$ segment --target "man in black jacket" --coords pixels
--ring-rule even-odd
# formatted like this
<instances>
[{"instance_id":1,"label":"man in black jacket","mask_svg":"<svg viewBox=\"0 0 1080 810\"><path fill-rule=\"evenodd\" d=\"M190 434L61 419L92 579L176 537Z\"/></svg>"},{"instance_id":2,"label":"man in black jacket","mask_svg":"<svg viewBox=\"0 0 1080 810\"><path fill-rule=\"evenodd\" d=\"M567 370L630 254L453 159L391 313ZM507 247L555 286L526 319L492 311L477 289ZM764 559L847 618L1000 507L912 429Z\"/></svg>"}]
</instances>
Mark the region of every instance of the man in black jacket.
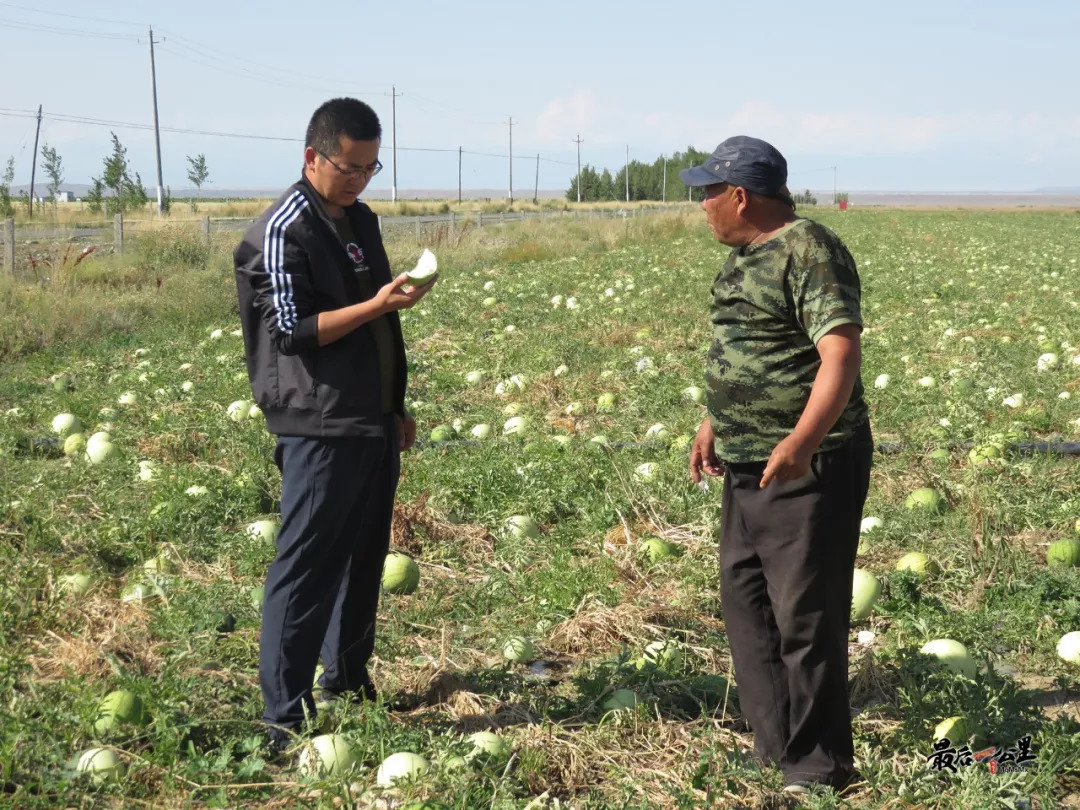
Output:
<instances>
[{"instance_id":1,"label":"man in black jacket","mask_svg":"<svg viewBox=\"0 0 1080 810\"><path fill-rule=\"evenodd\" d=\"M414 419L405 409L406 361L398 310L413 307L433 286L410 287L405 273L393 280L375 214L356 199L381 167L378 157L382 131L376 112L359 100L342 98L326 102L314 114L307 129L303 175L253 224L233 254L249 379L270 431L279 436L274 459L282 474L281 529L265 583L259 671L272 747L280 750L314 709L313 680L319 657L325 670L318 684L325 696L350 695L373 699L376 693L366 667L374 646L374 630L382 567L389 545L394 500L400 471L399 453L412 447L416 431Z\"/></svg>"}]
</instances>

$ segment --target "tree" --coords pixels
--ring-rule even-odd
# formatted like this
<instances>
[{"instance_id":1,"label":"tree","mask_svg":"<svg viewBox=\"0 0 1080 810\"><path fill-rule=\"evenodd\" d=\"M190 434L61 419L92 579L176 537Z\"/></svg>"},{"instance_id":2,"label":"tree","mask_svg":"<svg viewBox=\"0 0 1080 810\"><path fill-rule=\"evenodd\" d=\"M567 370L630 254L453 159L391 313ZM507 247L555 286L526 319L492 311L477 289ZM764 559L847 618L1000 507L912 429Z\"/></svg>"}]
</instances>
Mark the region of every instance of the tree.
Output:
<instances>
[{"instance_id":1,"label":"tree","mask_svg":"<svg viewBox=\"0 0 1080 810\"><path fill-rule=\"evenodd\" d=\"M599 199L599 192L600 176L593 167L586 165L581 170L580 176L581 188L581 198L583 202L591 200L595 200ZM572 178L570 187L567 193L567 199L571 201L576 201L577 197L577 192L578 176L576 175Z\"/></svg>"},{"instance_id":2,"label":"tree","mask_svg":"<svg viewBox=\"0 0 1080 810\"><path fill-rule=\"evenodd\" d=\"M130 209L145 205L149 202L143 182L137 171L133 180L131 174L131 167L127 160L127 148L121 144L116 133L109 133L112 137L112 153L103 161L105 170L100 177L93 178L95 188L102 187L103 199L105 189L112 190L112 197L104 199L106 214L122 213Z\"/></svg>"},{"instance_id":3,"label":"tree","mask_svg":"<svg viewBox=\"0 0 1080 810\"><path fill-rule=\"evenodd\" d=\"M209 174L204 153L201 153L194 157L188 155L187 160L189 164L188 179L196 188L197 192L197 198L201 193L201 186L208 181ZM197 200L193 199L190 204L192 213L197 212Z\"/></svg>"},{"instance_id":4,"label":"tree","mask_svg":"<svg viewBox=\"0 0 1080 810\"><path fill-rule=\"evenodd\" d=\"M106 204L107 213L127 210L124 201L124 183L129 180L128 175L128 164L126 156L126 148L122 146L116 134L111 132L113 148L112 154L104 159L104 170L101 180L102 184L113 191L113 201Z\"/></svg>"},{"instance_id":5,"label":"tree","mask_svg":"<svg viewBox=\"0 0 1080 810\"><path fill-rule=\"evenodd\" d=\"M627 171L629 174L629 195L631 200L662 200L665 194L665 169L667 175L666 194L667 200L691 199L700 201L704 197L701 188L688 189L679 178L679 172L683 169L704 163L709 155L691 147L684 152L677 152L666 160L662 156L650 163L634 160L627 166L620 166L613 178L608 168L599 174L590 166L583 167L581 173L582 200L625 200ZM570 189L567 194L568 199L576 199L576 175L571 181Z\"/></svg>"},{"instance_id":6,"label":"tree","mask_svg":"<svg viewBox=\"0 0 1080 810\"><path fill-rule=\"evenodd\" d=\"M56 210L58 192L64 180L63 176L62 159L55 149L46 144L42 147L42 167L50 182L48 186L49 195Z\"/></svg>"},{"instance_id":7,"label":"tree","mask_svg":"<svg viewBox=\"0 0 1080 810\"><path fill-rule=\"evenodd\" d=\"M126 204L126 208L137 208L144 207L150 201L142 182L140 174L136 171L134 181L126 177L123 188Z\"/></svg>"},{"instance_id":8,"label":"tree","mask_svg":"<svg viewBox=\"0 0 1080 810\"><path fill-rule=\"evenodd\" d=\"M14 157L10 156L6 165L0 185L0 216L6 217L10 217L14 215L14 208L11 197L11 187L14 177Z\"/></svg>"},{"instance_id":9,"label":"tree","mask_svg":"<svg viewBox=\"0 0 1080 810\"><path fill-rule=\"evenodd\" d=\"M105 201L104 194L105 187L99 178L93 178L93 184L91 188L84 197L88 210L92 213L100 213L103 209Z\"/></svg>"},{"instance_id":10,"label":"tree","mask_svg":"<svg viewBox=\"0 0 1080 810\"><path fill-rule=\"evenodd\" d=\"M104 170L101 178L93 178L95 189L100 185L102 194L106 188L112 190L113 196L103 199L106 213L122 213L131 208L145 206L149 199L143 186L140 175L136 172L134 179L131 178L129 166L126 155L126 147L123 147L115 133L111 133L112 139L112 153L103 160Z\"/></svg>"},{"instance_id":11,"label":"tree","mask_svg":"<svg viewBox=\"0 0 1080 810\"><path fill-rule=\"evenodd\" d=\"M614 199L614 183L610 171L605 168L599 179L597 186L597 199L604 200L610 200Z\"/></svg>"}]
</instances>

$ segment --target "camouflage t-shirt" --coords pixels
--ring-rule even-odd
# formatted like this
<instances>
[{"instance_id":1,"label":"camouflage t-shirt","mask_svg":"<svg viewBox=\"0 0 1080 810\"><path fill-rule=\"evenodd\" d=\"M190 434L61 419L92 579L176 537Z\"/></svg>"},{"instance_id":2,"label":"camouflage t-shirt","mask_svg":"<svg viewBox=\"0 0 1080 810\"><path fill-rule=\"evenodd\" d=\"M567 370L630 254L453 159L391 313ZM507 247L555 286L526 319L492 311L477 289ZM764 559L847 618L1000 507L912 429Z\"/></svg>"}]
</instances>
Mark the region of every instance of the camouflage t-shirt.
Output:
<instances>
[{"instance_id":1,"label":"camouflage t-shirt","mask_svg":"<svg viewBox=\"0 0 1080 810\"><path fill-rule=\"evenodd\" d=\"M793 431L807 403L821 361L815 344L832 329L847 322L862 325L860 306L860 282L855 262L841 240L828 228L810 220L799 218L765 242L733 249L713 284L711 318L715 332L706 370L708 412L714 432L714 448L719 460L731 463L766 461L777 444ZM860 374L845 410L820 444L819 451L832 450L846 442L868 416Z\"/></svg>"}]
</instances>

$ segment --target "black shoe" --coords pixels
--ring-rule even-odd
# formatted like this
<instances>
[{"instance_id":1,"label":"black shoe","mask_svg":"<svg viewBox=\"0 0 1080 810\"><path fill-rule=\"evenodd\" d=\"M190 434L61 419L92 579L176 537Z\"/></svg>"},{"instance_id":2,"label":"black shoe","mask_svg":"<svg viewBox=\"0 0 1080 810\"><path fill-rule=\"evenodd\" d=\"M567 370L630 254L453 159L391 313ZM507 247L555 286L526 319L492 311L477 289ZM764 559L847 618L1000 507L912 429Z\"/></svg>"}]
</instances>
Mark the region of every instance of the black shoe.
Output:
<instances>
[{"instance_id":1,"label":"black shoe","mask_svg":"<svg viewBox=\"0 0 1080 810\"><path fill-rule=\"evenodd\" d=\"M281 763L288 759L288 751L296 742L296 734L280 727L271 727L267 732L263 750L267 760L276 763Z\"/></svg>"},{"instance_id":2,"label":"black shoe","mask_svg":"<svg viewBox=\"0 0 1080 810\"><path fill-rule=\"evenodd\" d=\"M323 687L317 687L313 695L315 703L334 702L340 701L349 702L376 702L378 693L374 685L370 682L366 682L356 689L336 690Z\"/></svg>"},{"instance_id":3,"label":"black shoe","mask_svg":"<svg viewBox=\"0 0 1080 810\"><path fill-rule=\"evenodd\" d=\"M856 790L865 783L865 778L856 770L852 770L842 778L838 780L835 786L836 791L841 795L845 795Z\"/></svg>"},{"instance_id":4,"label":"black shoe","mask_svg":"<svg viewBox=\"0 0 1080 810\"><path fill-rule=\"evenodd\" d=\"M314 698L316 702L332 701L341 699L376 702L378 691L369 676L364 672L357 686L349 689L338 689L325 686L317 681L314 688Z\"/></svg>"},{"instance_id":5,"label":"black shoe","mask_svg":"<svg viewBox=\"0 0 1080 810\"><path fill-rule=\"evenodd\" d=\"M809 794L813 786L817 785L825 788L831 788L841 795L855 788L864 781L862 776L856 771L852 771L834 779L821 781L805 780L793 780L784 787L783 792L788 794L801 795Z\"/></svg>"}]
</instances>

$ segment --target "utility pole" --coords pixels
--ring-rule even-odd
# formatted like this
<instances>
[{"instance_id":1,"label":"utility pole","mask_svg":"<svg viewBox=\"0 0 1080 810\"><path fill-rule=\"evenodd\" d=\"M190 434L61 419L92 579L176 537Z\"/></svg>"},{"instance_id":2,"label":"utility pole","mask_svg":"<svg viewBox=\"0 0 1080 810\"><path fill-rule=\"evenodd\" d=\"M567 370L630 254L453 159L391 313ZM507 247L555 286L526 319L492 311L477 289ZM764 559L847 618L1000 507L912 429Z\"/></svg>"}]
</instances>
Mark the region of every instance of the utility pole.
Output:
<instances>
[{"instance_id":1,"label":"utility pole","mask_svg":"<svg viewBox=\"0 0 1080 810\"><path fill-rule=\"evenodd\" d=\"M837 168L834 164L833 168L834 180L834 190L833 205L837 204Z\"/></svg>"},{"instance_id":2,"label":"utility pole","mask_svg":"<svg viewBox=\"0 0 1080 810\"><path fill-rule=\"evenodd\" d=\"M577 144L577 201L579 204L582 200L581 181L580 149L580 145L583 141L580 137L580 133L578 133L576 138L573 142Z\"/></svg>"},{"instance_id":3,"label":"utility pole","mask_svg":"<svg viewBox=\"0 0 1080 810\"><path fill-rule=\"evenodd\" d=\"M163 186L161 152L157 94L156 85L156 73L153 32L151 27L149 31L150 52L152 76L153 106L154 131L155 135L157 166L157 206L159 215L164 213Z\"/></svg>"},{"instance_id":4,"label":"utility pole","mask_svg":"<svg viewBox=\"0 0 1080 810\"><path fill-rule=\"evenodd\" d=\"M462 201L462 160L463 148L459 145L459 168L458 199L459 205Z\"/></svg>"},{"instance_id":5,"label":"utility pole","mask_svg":"<svg viewBox=\"0 0 1080 810\"><path fill-rule=\"evenodd\" d=\"M397 202L397 170L396 147L396 86L392 86L392 162L393 166L392 185L392 202Z\"/></svg>"},{"instance_id":6,"label":"utility pole","mask_svg":"<svg viewBox=\"0 0 1080 810\"><path fill-rule=\"evenodd\" d=\"M629 148L627 144L626 149L626 160L624 172L625 177L626 195L626 202L628 203L630 198L629 197Z\"/></svg>"},{"instance_id":7,"label":"utility pole","mask_svg":"<svg viewBox=\"0 0 1080 810\"><path fill-rule=\"evenodd\" d=\"M511 206L513 203L513 188L512 165L513 158L512 149L512 128L513 124L512 117L510 117L509 122L509 201Z\"/></svg>"},{"instance_id":8,"label":"utility pole","mask_svg":"<svg viewBox=\"0 0 1080 810\"><path fill-rule=\"evenodd\" d=\"M663 168L662 201L666 204L666 191L667 169L666 171L667 163L666 155L663 160Z\"/></svg>"},{"instance_id":9,"label":"utility pole","mask_svg":"<svg viewBox=\"0 0 1080 810\"><path fill-rule=\"evenodd\" d=\"M37 130L35 136L35 140L33 156L29 200L29 215L32 220L33 215L34 190L36 175L36 165L38 146L42 116L42 105L39 105L37 120Z\"/></svg>"}]
</instances>

